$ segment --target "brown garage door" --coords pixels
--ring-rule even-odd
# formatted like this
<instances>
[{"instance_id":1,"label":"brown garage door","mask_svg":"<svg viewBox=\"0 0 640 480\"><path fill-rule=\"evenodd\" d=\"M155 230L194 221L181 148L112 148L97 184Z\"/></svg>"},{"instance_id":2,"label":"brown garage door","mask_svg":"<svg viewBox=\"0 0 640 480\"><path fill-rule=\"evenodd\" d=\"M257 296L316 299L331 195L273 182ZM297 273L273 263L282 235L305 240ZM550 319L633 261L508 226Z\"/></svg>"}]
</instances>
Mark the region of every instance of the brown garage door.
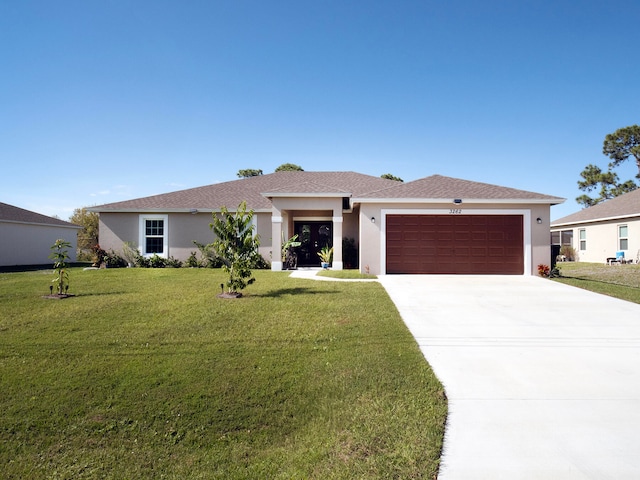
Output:
<instances>
[{"instance_id":1,"label":"brown garage door","mask_svg":"<svg viewBox=\"0 0 640 480\"><path fill-rule=\"evenodd\" d=\"M434 274L524 274L523 221L522 215L474 215L452 214L450 215L387 215L386 220L386 272L391 274L395 273Z\"/></svg>"}]
</instances>

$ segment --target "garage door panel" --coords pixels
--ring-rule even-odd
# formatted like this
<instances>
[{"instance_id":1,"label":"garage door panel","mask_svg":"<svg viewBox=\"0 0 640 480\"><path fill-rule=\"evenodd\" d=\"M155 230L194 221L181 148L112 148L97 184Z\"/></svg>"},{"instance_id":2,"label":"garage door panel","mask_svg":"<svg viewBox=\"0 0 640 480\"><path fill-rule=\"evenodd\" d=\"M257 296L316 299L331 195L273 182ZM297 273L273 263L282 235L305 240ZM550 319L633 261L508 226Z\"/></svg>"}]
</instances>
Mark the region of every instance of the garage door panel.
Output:
<instances>
[{"instance_id":1,"label":"garage door panel","mask_svg":"<svg viewBox=\"0 0 640 480\"><path fill-rule=\"evenodd\" d=\"M429 273L452 274L522 274L524 269L523 224L523 215L388 215L386 235L387 273Z\"/></svg>"}]
</instances>

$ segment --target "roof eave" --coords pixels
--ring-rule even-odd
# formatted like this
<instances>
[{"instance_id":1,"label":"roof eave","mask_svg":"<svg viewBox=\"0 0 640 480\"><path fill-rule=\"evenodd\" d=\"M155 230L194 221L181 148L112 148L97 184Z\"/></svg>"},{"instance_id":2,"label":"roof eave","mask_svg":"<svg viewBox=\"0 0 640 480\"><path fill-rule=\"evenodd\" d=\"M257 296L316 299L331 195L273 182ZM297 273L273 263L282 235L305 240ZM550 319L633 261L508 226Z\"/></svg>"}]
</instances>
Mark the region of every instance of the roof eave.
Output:
<instances>
[{"instance_id":1,"label":"roof eave","mask_svg":"<svg viewBox=\"0 0 640 480\"><path fill-rule=\"evenodd\" d=\"M34 222L24 221L5 219L0 219L0 223L8 223L28 225L42 226L46 226L62 228L76 229L80 230L84 228L81 226L71 224L67 225L56 224L54 223Z\"/></svg>"},{"instance_id":2,"label":"roof eave","mask_svg":"<svg viewBox=\"0 0 640 480\"><path fill-rule=\"evenodd\" d=\"M111 209L103 209L92 207L86 210L99 213L132 213L145 214L143 213L152 214L177 213L188 213L192 214L221 212L220 208L213 209L208 207L206 208L179 208L167 209L133 208ZM257 213L271 213L271 208L250 209ZM228 211L235 211L232 209L228 209Z\"/></svg>"},{"instance_id":3,"label":"roof eave","mask_svg":"<svg viewBox=\"0 0 640 480\"><path fill-rule=\"evenodd\" d=\"M459 197L453 198L378 198L365 197L361 198L352 198L353 203L417 203L426 204L431 203L454 204L458 205L471 204L532 204L555 205L563 203L567 199L559 198L535 199L504 199L470 198ZM455 200L462 200L456 203Z\"/></svg>"},{"instance_id":4,"label":"roof eave","mask_svg":"<svg viewBox=\"0 0 640 480\"><path fill-rule=\"evenodd\" d=\"M635 213L633 214L619 215L607 217L603 217L594 219L588 219L576 221L553 223L550 224L550 227L558 227L575 225L586 224L590 224L602 222L621 220L624 220L632 218L636 218L640 217L640 213Z\"/></svg>"}]
</instances>

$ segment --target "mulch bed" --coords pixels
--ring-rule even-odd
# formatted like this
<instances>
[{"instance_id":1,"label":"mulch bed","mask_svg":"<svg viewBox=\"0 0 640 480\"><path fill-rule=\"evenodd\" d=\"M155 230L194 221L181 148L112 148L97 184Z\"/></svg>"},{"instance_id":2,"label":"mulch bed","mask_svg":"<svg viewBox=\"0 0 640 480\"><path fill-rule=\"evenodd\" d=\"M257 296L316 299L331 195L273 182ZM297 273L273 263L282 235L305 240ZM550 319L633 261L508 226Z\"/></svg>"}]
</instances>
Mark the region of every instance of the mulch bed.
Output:
<instances>
[{"instance_id":1,"label":"mulch bed","mask_svg":"<svg viewBox=\"0 0 640 480\"><path fill-rule=\"evenodd\" d=\"M42 298L49 299L56 299L58 300L72 297L76 296L73 294L49 294L51 295L46 295L42 296Z\"/></svg>"},{"instance_id":2,"label":"mulch bed","mask_svg":"<svg viewBox=\"0 0 640 480\"><path fill-rule=\"evenodd\" d=\"M218 298L229 299L236 299L242 297L242 293L238 292L226 292L217 295Z\"/></svg>"}]
</instances>

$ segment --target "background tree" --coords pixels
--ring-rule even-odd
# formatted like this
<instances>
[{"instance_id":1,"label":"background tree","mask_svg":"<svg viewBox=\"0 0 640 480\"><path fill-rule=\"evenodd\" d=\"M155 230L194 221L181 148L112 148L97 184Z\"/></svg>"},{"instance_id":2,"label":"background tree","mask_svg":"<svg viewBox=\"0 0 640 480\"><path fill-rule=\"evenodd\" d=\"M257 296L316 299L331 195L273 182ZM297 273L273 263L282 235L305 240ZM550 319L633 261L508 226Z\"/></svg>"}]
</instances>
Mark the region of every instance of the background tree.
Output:
<instances>
[{"instance_id":1,"label":"background tree","mask_svg":"<svg viewBox=\"0 0 640 480\"><path fill-rule=\"evenodd\" d=\"M634 180L628 180L624 182L620 182L618 175L611 170L631 157L635 158L638 171L636 177L640 179L640 126L634 126L622 128L613 133L606 136L603 145L603 154L607 155L612 160L607 171L603 172L600 167L590 164L580 173L581 178L578 182L578 189L589 192L598 189L598 197L591 197L585 194L576 198L577 202L585 207L589 207L634 190L638 187Z\"/></svg>"},{"instance_id":2,"label":"background tree","mask_svg":"<svg viewBox=\"0 0 640 480\"><path fill-rule=\"evenodd\" d=\"M638 187L632 179L620 184L617 174L610 171L604 172L597 166L590 164L585 169L580 175L583 179L578 181L579 188L584 191L593 191L599 187L599 196L594 198L590 197L585 194L576 198L577 202L585 207L589 207L604 201L634 190Z\"/></svg>"},{"instance_id":3,"label":"background tree","mask_svg":"<svg viewBox=\"0 0 640 480\"><path fill-rule=\"evenodd\" d=\"M238 171L237 176L241 178L246 178L250 177L263 175L263 171L260 169L242 169Z\"/></svg>"},{"instance_id":4,"label":"background tree","mask_svg":"<svg viewBox=\"0 0 640 480\"><path fill-rule=\"evenodd\" d=\"M213 222L210 226L217 238L212 245L217 256L223 263L222 268L229 276L227 283L228 293L240 297L239 291L255 281L251 276L251 267L257 263L259 240L259 236L254 234L252 224L253 210L247 211L246 202L242 202L238 207L235 213L230 212L223 206L220 214L213 213Z\"/></svg>"},{"instance_id":5,"label":"background tree","mask_svg":"<svg viewBox=\"0 0 640 480\"><path fill-rule=\"evenodd\" d=\"M634 157L638 171L635 178L640 178L640 126L634 125L619 129L613 133L606 136L603 146L603 154L607 155L613 161L609 163L609 168L613 168L618 166L631 157Z\"/></svg>"},{"instance_id":6,"label":"background tree","mask_svg":"<svg viewBox=\"0 0 640 480\"><path fill-rule=\"evenodd\" d=\"M381 175L381 178L386 179L393 180L401 182L403 182L403 179L400 178L389 173L384 173L386 174Z\"/></svg>"},{"instance_id":7,"label":"background tree","mask_svg":"<svg viewBox=\"0 0 640 480\"><path fill-rule=\"evenodd\" d=\"M286 163L279 166L275 169L275 172L284 171L304 171L303 168L298 165L290 163Z\"/></svg>"},{"instance_id":8,"label":"background tree","mask_svg":"<svg viewBox=\"0 0 640 480\"><path fill-rule=\"evenodd\" d=\"M99 230L99 217L98 213L88 211L84 208L76 208L69 220L72 223L81 226L82 230L78 232L77 243L77 254L78 260L87 260L91 258L91 250L98 244Z\"/></svg>"}]
</instances>

